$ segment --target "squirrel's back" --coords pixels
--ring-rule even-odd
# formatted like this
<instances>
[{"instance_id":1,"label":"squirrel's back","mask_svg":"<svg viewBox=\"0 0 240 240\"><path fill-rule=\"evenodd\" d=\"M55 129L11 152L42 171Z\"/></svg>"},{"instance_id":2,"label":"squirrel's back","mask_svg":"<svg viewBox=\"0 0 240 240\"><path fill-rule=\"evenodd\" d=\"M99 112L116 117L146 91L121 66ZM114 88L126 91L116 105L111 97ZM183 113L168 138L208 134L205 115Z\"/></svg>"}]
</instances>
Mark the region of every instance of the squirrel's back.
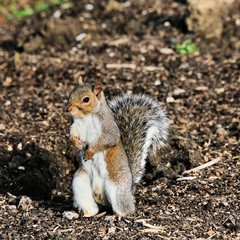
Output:
<instances>
[{"instance_id":1,"label":"squirrel's back","mask_svg":"<svg viewBox=\"0 0 240 240\"><path fill-rule=\"evenodd\" d=\"M109 102L109 105L114 114L115 121L116 121L121 133L121 139L129 160L129 164L132 172L133 178L133 183L138 183L140 180L144 172L147 157L149 153L156 155L158 150L165 145L167 139L168 131L168 127L169 123L164 110L160 107L156 101L149 97L144 95L125 95L116 98L112 101Z\"/></svg>"}]
</instances>

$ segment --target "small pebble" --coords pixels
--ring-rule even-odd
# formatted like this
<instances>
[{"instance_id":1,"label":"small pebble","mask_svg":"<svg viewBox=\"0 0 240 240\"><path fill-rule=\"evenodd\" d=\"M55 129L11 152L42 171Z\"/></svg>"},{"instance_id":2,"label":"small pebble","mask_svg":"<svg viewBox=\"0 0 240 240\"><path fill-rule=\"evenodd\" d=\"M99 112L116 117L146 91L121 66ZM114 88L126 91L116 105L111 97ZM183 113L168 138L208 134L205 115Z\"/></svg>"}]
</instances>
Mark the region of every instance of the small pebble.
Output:
<instances>
[{"instance_id":1,"label":"small pebble","mask_svg":"<svg viewBox=\"0 0 240 240\"><path fill-rule=\"evenodd\" d=\"M171 97L167 97L166 100L167 103L171 103L175 102L175 99L174 98L170 96Z\"/></svg>"},{"instance_id":2,"label":"small pebble","mask_svg":"<svg viewBox=\"0 0 240 240\"><path fill-rule=\"evenodd\" d=\"M186 77L182 75L183 76L180 76L179 80L181 81L185 81L186 79Z\"/></svg>"},{"instance_id":3,"label":"small pebble","mask_svg":"<svg viewBox=\"0 0 240 240\"><path fill-rule=\"evenodd\" d=\"M7 129L6 128L6 126L2 123L0 123L0 131Z\"/></svg>"},{"instance_id":4,"label":"small pebble","mask_svg":"<svg viewBox=\"0 0 240 240\"><path fill-rule=\"evenodd\" d=\"M183 63L177 68L180 69L186 69L190 67L189 63Z\"/></svg>"},{"instance_id":5,"label":"small pebble","mask_svg":"<svg viewBox=\"0 0 240 240\"><path fill-rule=\"evenodd\" d=\"M7 148L7 150L11 152L12 150L13 152L13 146L12 145L8 145Z\"/></svg>"},{"instance_id":6,"label":"small pebble","mask_svg":"<svg viewBox=\"0 0 240 240\"><path fill-rule=\"evenodd\" d=\"M222 204L227 207L228 206L229 206L228 202L224 201L221 201Z\"/></svg>"},{"instance_id":7,"label":"small pebble","mask_svg":"<svg viewBox=\"0 0 240 240\"><path fill-rule=\"evenodd\" d=\"M22 143L19 143L17 146L18 151L19 150L22 150Z\"/></svg>"},{"instance_id":8,"label":"small pebble","mask_svg":"<svg viewBox=\"0 0 240 240\"><path fill-rule=\"evenodd\" d=\"M3 104L6 106L7 106L11 105L11 101L9 100L8 100Z\"/></svg>"},{"instance_id":9,"label":"small pebble","mask_svg":"<svg viewBox=\"0 0 240 240\"><path fill-rule=\"evenodd\" d=\"M163 26L164 24L164 27L170 27L171 25L169 21L165 21L167 22L164 22Z\"/></svg>"},{"instance_id":10,"label":"small pebble","mask_svg":"<svg viewBox=\"0 0 240 240\"><path fill-rule=\"evenodd\" d=\"M23 166L18 166L18 170L20 170L24 171L25 169L25 167Z\"/></svg>"},{"instance_id":11,"label":"small pebble","mask_svg":"<svg viewBox=\"0 0 240 240\"><path fill-rule=\"evenodd\" d=\"M225 129L221 127L217 129L216 132L219 136L225 136L227 133Z\"/></svg>"},{"instance_id":12,"label":"small pebble","mask_svg":"<svg viewBox=\"0 0 240 240\"><path fill-rule=\"evenodd\" d=\"M159 80L157 80L154 82L155 86L159 86L161 83L161 81Z\"/></svg>"},{"instance_id":13,"label":"small pebble","mask_svg":"<svg viewBox=\"0 0 240 240\"><path fill-rule=\"evenodd\" d=\"M61 11L59 10L55 11L53 14L53 18L60 18L61 16Z\"/></svg>"},{"instance_id":14,"label":"small pebble","mask_svg":"<svg viewBox=\"0 0 240 240\"><path fill-rule=\"evenodd\" d=\"M90 11L92 11L94 8L95 7L91 4L86 4L85 6L85 10Z\"/></svg>"},{"instance_id":15,"label":"small pebble","mask_svg":"<svg viewBox=\"0 0 240 240\"><path fill-rule=\"evenodd\" d=\"M115 53L114 52L110 52L109 55L109 57L114 57L115 55Z\"/></svg>"},{"instance_id":16,"label":"small pebble","mask_svg":"<svg viewBox=\"0 0 240 240\"><path fill-rule=\"evenodd\" d=\"M75 39L75 40L80 42L80 41L84 39L87 35L86 33L82 33L78 35L77 35Z\"/></svg>"},{"instance_id":17,"label":"small pebble","mask_svg":"<svg viewBox=\"0 0 240 240\"><path fill-rule=\"evenodd\" d=\"M236 26L240 26L240 19L236 19L235 22Z\"/></svg>"}]
</instances>

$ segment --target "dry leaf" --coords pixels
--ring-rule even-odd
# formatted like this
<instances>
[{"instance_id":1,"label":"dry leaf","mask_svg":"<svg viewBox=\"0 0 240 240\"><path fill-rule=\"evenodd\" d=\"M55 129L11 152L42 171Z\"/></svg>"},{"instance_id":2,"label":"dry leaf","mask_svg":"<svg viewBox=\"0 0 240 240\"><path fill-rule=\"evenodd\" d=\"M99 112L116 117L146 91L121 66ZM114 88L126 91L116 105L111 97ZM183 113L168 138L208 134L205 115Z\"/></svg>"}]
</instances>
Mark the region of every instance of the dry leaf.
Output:
<instances>
[{"instance_id":1,"label":"dry leaf","mask_svg":"<svg viewBox=\"0 0 240 240\"><path fill-rule=\"evenodd\" d=\"M79 215L77 212L71 211L64 211L63 216L64 217L70 220L75 219L76 219L80 216Z\"/></svg>"},{"instance_id":2,"label":"dry leaf","mask_svg":"<svg viewBox=\"0 0 240 240\"><path fill-rule=\"evenodd\" d=\"M32 200L28 197L26 196L22 196L18 205L18 208L23 209L21 210L27 211L33 208L32 204Z\"/></svg>"}]
</instances>

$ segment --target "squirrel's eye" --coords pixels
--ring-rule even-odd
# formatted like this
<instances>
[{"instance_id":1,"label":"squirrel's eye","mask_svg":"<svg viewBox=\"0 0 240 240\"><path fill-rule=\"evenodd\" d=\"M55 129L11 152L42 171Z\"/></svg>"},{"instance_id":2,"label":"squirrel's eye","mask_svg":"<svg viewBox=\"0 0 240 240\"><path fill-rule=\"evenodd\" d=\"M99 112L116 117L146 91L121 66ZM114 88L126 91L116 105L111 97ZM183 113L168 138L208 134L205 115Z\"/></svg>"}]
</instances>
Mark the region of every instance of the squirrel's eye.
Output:
<instances>
[{"instance_id":1,"label":"squirrel's eye","mask_svg":"<svg viewBox=\"0 0 240 240\"><path fill-rule=\"evenodd\" d=\"M89 97L85 97L83 100L83 102L87 103L88 101L89 103Z\"/></svg>"}]
</instances>

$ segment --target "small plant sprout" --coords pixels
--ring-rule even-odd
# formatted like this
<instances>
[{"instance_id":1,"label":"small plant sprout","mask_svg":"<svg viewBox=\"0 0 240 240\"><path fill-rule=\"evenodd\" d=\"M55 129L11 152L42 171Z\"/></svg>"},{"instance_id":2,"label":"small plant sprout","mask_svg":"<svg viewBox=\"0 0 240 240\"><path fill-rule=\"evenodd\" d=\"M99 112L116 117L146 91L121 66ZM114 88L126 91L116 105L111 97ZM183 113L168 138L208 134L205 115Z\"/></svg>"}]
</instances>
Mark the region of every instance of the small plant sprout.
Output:
<instances>
[{"instance_id":1,"label":"small plant sprout","mask_svg":"<svg viewBox=\"0 0 240 240\"><path fill-rule=\"evenodd\" d=\"M180 55L185 55L194 53L194 52L198 51L198 50L197 46L193 43L191 39L186 39L188 40L184 40L181 44L176 44L176 47L175 48L177 53L182 54Z\"/></svg>"}]
</instances>

